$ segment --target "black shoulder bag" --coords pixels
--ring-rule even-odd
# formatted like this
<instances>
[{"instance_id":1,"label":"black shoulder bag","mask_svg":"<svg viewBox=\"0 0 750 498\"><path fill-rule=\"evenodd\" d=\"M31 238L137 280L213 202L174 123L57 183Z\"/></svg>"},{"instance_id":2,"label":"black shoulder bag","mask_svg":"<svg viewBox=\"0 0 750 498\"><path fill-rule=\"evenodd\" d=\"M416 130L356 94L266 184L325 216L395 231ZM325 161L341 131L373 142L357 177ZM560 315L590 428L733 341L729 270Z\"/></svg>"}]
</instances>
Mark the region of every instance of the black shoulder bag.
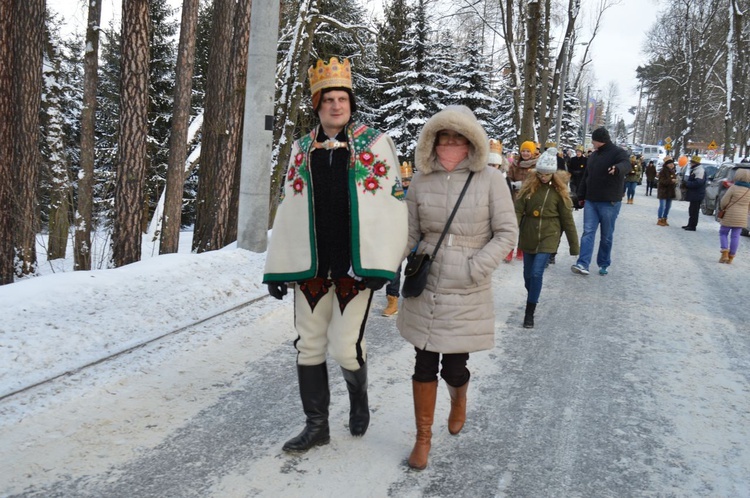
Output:
<instances>
[{"instance_id":1,"label":"black shoulder bag","mask_svg":"<svg viewBox=\"0 0 750 498\"><path fill-rule=\"evenodd\" d=\"M431 265L454 218L460 204L468 188L470 182L474 174L473 170L468 177L457 201L431 256L425 253L419 254L416 253L418 243L407 257L407 263L404 272L405 279L401 291L402 296L406 298L417 297L422 293L426 286L427 280Z\"/></svg>"}]
</instances>

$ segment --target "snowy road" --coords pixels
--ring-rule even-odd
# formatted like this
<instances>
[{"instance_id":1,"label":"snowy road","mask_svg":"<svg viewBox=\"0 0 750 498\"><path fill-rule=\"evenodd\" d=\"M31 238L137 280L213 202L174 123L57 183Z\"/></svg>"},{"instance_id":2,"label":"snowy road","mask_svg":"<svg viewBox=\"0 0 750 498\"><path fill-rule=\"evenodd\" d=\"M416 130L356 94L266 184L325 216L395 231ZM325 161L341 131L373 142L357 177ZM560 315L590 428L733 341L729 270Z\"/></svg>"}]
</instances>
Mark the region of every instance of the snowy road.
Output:
<instances>
[{"instance_id":1,"label":"snowy road","mask_svg":"<svg viewBox=\"0 0 750 498\"><path fill-rule=\"evenodd\" d=\"M639 186L635 205L623 205L616 231L613 264L607 277L572 275L565 240L556 264L548 269L533 331L521 328L524 294L520 261L502 265L494 274L497 321L496 349L472 355L467 425L458 437L447 434L448 393L440 387L429 468L420 473L405 466L414 433L410 378L414 353L395 330L395 320L381 317L384 295L377 295L368 329L372 422L364 439L348 435L346 387L336 365L329 364L332 388L331 443L297 457L283 454L281 444L300 430L303 420L295 379L291 301L267 300L205 323L189 332L100 365L0 405L15 417L0 424L0 495L36 497L206 497L300 496L405 497L431 496L512 497L750 496L750 315L749 298L750 238L743 237L734 265L718 265L718 224L702 215L697 233L679 229L687 220L687 203L675 203L668 228L656 226L656 197L645 197ZM574 214L580 231L582 211Z\"/></svg>"}]
</instances>

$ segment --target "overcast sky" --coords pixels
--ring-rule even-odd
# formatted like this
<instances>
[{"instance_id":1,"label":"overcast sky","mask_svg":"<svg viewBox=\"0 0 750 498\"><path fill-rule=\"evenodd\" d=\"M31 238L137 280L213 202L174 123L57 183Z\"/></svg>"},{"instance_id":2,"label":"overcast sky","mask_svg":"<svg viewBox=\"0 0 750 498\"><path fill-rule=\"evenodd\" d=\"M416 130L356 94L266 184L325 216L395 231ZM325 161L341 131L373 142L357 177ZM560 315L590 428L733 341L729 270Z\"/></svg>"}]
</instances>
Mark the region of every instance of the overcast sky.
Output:
<instances>
[{"instance_id":1,"label":"overcast sky","mask_svg":"<svg viewBox=\"0 0 750 498\"><path fill-rule=\"evenodd\" d=\"M613 6L606 12L599 32L590 50L593 68L597 82L592 92L594 96L596 88L605 92L611 81L616 81L619 91L619 101L614 114L620 116L629 124L635 117L626 111L631 107L637 105L638 95L635 69L647 61L641 50L648 31L656 21L659 8L659 0L620 0L620 5ZM85 25L87 1L83 0L48 0L48 5L56 11L61 13L70 24L82 30ZM582 0L582 11L579 23L583 31L579 36L579 40L585 40L589 38L591 18L601 0ZM121 0L102 0L102 22L105 27L114 14L118 19L121 15ZM584 51L579 46L575 56L580 57ZM181 0L171 0L175 6L181 6Z\"/></svg>"}]
</instances>

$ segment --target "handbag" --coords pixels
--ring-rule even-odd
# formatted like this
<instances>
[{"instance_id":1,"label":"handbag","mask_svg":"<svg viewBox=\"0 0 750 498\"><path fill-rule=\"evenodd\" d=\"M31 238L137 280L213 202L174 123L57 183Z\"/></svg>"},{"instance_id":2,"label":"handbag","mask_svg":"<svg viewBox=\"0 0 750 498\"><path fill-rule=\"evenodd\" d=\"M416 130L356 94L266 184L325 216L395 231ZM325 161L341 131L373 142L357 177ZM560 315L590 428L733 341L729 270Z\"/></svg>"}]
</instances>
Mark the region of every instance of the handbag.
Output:
<instances>
[{"instance_id":1,"label":"handbag","mask_svg":"<svg viewBox=\"0 0 750 498\"><path fill-rule=\"evenodd\" d=\"M431 255L425 253L417 254L416 251L419 244L417 244L407 257L407 262L404 272L405 279L402 288L401 293L404 298L417 297L422 293L425 288L431 265L450 226L472 178L474 174L473 170L468 177L450 216L449 217L441 235Z\"/></svg>"},{"instance_id":2,"label":"handbag","mask_svg":"<svg viewBox=\"0 0 750 498\"><path fill-rule=\"evenodd\" d=\"M733 202L729 203L724 209L719 209L717 213L717 219L721 219L725 216L727 209L740 200L746 195L748 191L746 191L741 197Z\"/></svg>"}]
</instances>

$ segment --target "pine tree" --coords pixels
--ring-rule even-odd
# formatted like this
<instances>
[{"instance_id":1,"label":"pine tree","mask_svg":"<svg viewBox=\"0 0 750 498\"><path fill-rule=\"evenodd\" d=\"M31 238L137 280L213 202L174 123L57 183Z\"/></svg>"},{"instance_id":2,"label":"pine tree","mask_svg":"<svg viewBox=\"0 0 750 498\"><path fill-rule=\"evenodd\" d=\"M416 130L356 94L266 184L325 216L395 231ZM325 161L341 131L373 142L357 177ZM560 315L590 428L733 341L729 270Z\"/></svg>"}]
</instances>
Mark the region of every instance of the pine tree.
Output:
<instances>
[{"instance_id":1,"label":"pine tree","mask_svg":"<svg viewBox=\"0 0 750 498\"><path fill-rule=\"evenodd\" d=\"M562 139L559 147L572 148L578 144L581 131L581 106L576 92L567 84L563 104L563 115L561 127L561 133Z\"/></svg>"},{"instance_id":2,"label":"pine tree","mask_svg":"<svg viewBox=\"0 0 750 498\"><path fill-rule=\"evenodd\" d=\"M427 13L427 0L418 0L414 10L411 23L401 49L401 53L404 61L402 71L394 75L394 86L384 92L390 101L380 108L385 130L395 142L399 155L405 160L413 162L419 133L426 121L442 107L440 102L444 101L447 92L432 85L434 75L431 71L431 50L430 38L431 30Z\"/></svg>"},{"instance_id":3,"label":"pine tree","mask_svg":"<svg viewBox=\"0 0 750 498\"><path fill-rule=\"evenodd\" d=\"M146 199L150 207L150 214L165 187L169 149L168 142L171 126L171 117L173 110L173 104L176 58L176 35L180 24L173 16L175 11L166 0L150 0L149 5L151 24L149 46L149 111L148 115L149 131L147 150L148 158L145 193Z\"/></svg>"},{"instance_id":4,"label":"pine tree","mask_svg":"<svg viewBox=\"0 0 750 498\"><path fill-rule=\"evenodd\" d=\"M518 132L515 126L514 115L514 98L512 90L510 88L511 83L509 78L507 77L501 79L497 85L497 102L494 111L494 116L488 133L491 133L490 137L500 140L503 145L505 151L509 151L520 146L517 142Z\"/></svg>"},{"instance_id":5,"label":"pine tree","mask_svg":"<svg viewBox=\"0 0 750 498\"><path fill-rule=\"evenodd\" d=\"M81 98L81 61L68 54L72 48L77 53L81 53L82 45L80 37L65 44L60 38L60 20L48 13L45 32L44 66L44 85L40 123L44 139L41 145L42 167L40 171L40 205L42 223L47 223L49 233L47 255L48 260L65 258L72 211L72 203L71 164L76 157L77 145L80 129L78 120Z\"/></svg>"},{"instance_id":6,"label":"pine tree","mask_svg":"<svg viewBox=\"0 0 750 498\"><path fill-rule=\"evenodd\" d=\"M482 52L482 43L476 31L471 31L465 42L462 58L456 64L453 73L458 81L456 85L458 92L452 96L452 103L464 105L470 108L474 113L480 124L494 135L494 130L488 130L492 124L493 118L493 110L498 101L492 96L489 79L490 67Z\"/></svg>"},{"instance_id":7,"label":"pine tree","mask_svg":"<svg viewBox=\"0 0 750 498\"><path fill-rule=\"evenodd\" d=\"M384 6L384 18L377 26L378 33L376 50L377 54L377 90L374 100L375 109L380 109L391 100L385 95L395 84L394 75L401 72L405 69L404 62L404 55L401 49L407 35L411 17L411 10L405 0L393 0ZM376 112L375 121L375 126L382 130L388 129L385 122L386 113Z\"/></svg>"}]
</instances>

